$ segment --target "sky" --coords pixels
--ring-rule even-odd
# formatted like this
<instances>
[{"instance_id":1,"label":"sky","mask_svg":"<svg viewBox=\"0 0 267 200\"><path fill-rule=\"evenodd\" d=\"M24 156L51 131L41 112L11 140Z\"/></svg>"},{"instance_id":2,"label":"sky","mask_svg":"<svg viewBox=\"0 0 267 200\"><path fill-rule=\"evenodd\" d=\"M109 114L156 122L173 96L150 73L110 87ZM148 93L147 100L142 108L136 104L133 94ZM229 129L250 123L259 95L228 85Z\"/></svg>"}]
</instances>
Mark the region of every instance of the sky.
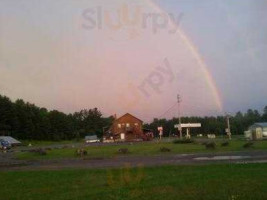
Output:
<instances>
[{"instance_id":1,"label":"sky","mask_svg":"<svg viewBox=\"0 0 267 200\"><path fill-rule=\"evenodd\" d=\"M50 110L56 109L67 113L71 113L86 108L98 107L105 116L116 114L121 115L127 112L131 113L147 122L156 117L177 117L179 111L176 102L178 93L181 97L182 101L180 105L182 116L193 116L221 115L227 112L234 113L238 111L245 111L249 108L261 110L267 105L267 81L266 77L267 71L266 63L267 59L267 0L261 0L153 0L86 0L45 0L41 1L31 0L24 1L16 0L0 0L0 94L5 95L14 100L19 98Z\"/></svg>"}]
</instances>

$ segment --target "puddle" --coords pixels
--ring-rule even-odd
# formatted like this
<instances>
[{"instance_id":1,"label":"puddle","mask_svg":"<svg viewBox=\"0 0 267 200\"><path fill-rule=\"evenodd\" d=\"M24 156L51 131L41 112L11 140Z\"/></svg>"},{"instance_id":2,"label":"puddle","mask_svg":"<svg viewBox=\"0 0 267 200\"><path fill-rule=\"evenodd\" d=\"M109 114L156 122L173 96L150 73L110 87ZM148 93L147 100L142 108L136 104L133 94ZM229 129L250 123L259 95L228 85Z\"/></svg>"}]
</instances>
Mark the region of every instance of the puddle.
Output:
<instances>
[{"instance_id":1,"label":"puddle","mask_svg":"<svg viewBox=\"0 0 267 200\"><path fill-rule=\"evenodd\" d=\"M176 157L176 158L189 156L194 154L179 154L174 156Z\"/></svg>"},{"instance_id":2,"label":"puddle","mask_svg":"<svg viewBox=\"0 0 267 200\"><path fill-rule=\"evenodd\" d=\"M213 157L197 157L193 159L196 160L205 160L203 161L210 160L233 160L246 159L251 157L249 156L215 156Z\"/></svg>"},{"instance_id":3,"label":"puddle","mask_svg":"<svg viewBox=\"0 0 267 200\"><path fill-rule=\"evenodd\" d=\"M239 162L241 161L237 162L235 163L237 164L250 164L257 163L255 164L262 163L267 163L267 160L255 160L257 161L253 161Z\"/></svg>"}]
</instances>

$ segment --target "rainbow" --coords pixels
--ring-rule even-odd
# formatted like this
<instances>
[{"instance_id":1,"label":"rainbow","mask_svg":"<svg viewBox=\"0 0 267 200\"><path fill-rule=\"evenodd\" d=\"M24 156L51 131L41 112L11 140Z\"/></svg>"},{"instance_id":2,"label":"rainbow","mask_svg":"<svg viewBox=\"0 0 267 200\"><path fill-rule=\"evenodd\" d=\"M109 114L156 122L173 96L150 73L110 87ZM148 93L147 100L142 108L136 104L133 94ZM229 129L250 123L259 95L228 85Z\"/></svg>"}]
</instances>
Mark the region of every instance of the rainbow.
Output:
<instances>
[{"instance_id":1,"label":"rainbow","mask_svg":"<svg viewBox=\"0 0 267 200\"><path fill-rule=\"evenodd\" d=\"M179 26L176 32L180 38L181 38L185 45L190 51L196 60L200 68L204 75L206 83L211 91L215 101L217 107L220 113L221 112L223 111L223 104L221 100L219 91L216 85L215 81L212 76L211 72L210 72L208 67L201 55L196 47L190 39L183 31ZM160 12L167 14L161 7L151 0L147 0L148 4ZM172 20L173 25L175 25L175 24Z\"/></svg>"}]
</instances>

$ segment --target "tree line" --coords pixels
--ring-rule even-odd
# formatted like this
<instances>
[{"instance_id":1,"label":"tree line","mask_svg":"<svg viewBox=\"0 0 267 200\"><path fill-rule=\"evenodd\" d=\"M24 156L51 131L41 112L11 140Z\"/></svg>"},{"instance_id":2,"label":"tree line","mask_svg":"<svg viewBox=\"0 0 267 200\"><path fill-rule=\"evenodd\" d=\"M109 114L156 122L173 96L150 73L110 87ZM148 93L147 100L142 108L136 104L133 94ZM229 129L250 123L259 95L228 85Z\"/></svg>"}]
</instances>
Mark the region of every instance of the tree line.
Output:
<instances>
[{"instance_id":1,"label":"tree line","mask_svg":"<svg viewBox=\"0 0 267 200\"><path fill-rule=\"evenodd\" d=\"M66 140L83 138L84 136L92 134L97 134L100 139L103 135L104 130L111 126L114 119L113 116L107 117L103 117L101 111L96 108L90 109L85 109L72 114L68 114L55 110L49 111L45 108L41 108L35 105L19 99L14 102L11 101L8 97L0 95L0 135L9 135L18 139L31 140ZM199 133L206 134L213 133L219 135L225 135L226 121L225 116L218 116L216 117L182 117L182 123L202 123L202 128L191 129L191 134L194 135ZM246 129L255 122L267 122L267 105L262 114L258 111L249 109L246 113L239 112L230 118L232 134L243 134ZM155 118L152 123L146 124L144 126L145 128L150 129L156 134L158 134L157 127L162 126L164 129L164 135L177 134L178 130L174 128L174 125L178 123L178 118L169 119L157 119Z\"/></svg>"},{"instance_id":2,"label":"tree line","mask_svg":"<svg viewBox=\"0 0 267 200\"><path fill-rule=\"evenodd\" d=\"M89 109L85 109L75 113L71 114L66 114L62 112L55 110L49 111L45 108L41 108L33 104L24 101L19 99L14 102L11 101L8 97L0 95L0 135L8 135L14 137L18 139L29 140L68 140L77 138L83 138L85 135L96 134L100 137L102 137L102 128L106 126L110 126L113 120L113 117L109 117L107 118L103 117L101 112L97 108Z\"/></svg>"},{"instance_id":3,"label":"tree line","mask_svg":"<svg viewBox=\"0 0 267 200\"><path fill-rule=\"evenodd\" d=\"M227 135L225 130L227 126L226 121L226 116L219 116L215 117L211 117L182 117L181 119L182 123L201 123L201 128L191 128L189 132L193 135L200 134L206 134ZM242 135L248 128L248 127L257 122L267 122L267 105L261 114L258 110L249 109L246 113L238 112L235 115L230 117L231 133L234 135ZM164 119L159 119L155 118L152 123L145 124L145 128L150 129L155 133L158 133L157 127L162 126L164 131L163 132L166 137L173 134L178 134L178 130L174 128L175 124L178 124L178 118L168 119L170 120ZM186 134L186 129L183 129L183 134Z\"/></svg>"}]
</instances>

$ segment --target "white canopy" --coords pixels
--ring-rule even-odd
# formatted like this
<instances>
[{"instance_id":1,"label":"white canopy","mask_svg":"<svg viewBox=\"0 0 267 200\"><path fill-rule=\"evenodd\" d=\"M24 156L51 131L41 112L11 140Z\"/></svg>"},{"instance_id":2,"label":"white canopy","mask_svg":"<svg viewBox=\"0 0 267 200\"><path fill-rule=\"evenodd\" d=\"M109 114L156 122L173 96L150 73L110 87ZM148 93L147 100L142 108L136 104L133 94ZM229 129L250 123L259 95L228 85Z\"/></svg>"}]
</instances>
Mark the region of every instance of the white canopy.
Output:
<instances>
[{"instance_id":1,"label":"white canopy","mask_svg":"<svg viewBox=\"0 0 267 200\"><path fill-rule=\"evenodd\" d=\"M12 137L8 136L0 136L0 140L3 140L11 144L12 145L16 145L21 144L21 142L17 140Z\"/></svg>"}]
</instances>

